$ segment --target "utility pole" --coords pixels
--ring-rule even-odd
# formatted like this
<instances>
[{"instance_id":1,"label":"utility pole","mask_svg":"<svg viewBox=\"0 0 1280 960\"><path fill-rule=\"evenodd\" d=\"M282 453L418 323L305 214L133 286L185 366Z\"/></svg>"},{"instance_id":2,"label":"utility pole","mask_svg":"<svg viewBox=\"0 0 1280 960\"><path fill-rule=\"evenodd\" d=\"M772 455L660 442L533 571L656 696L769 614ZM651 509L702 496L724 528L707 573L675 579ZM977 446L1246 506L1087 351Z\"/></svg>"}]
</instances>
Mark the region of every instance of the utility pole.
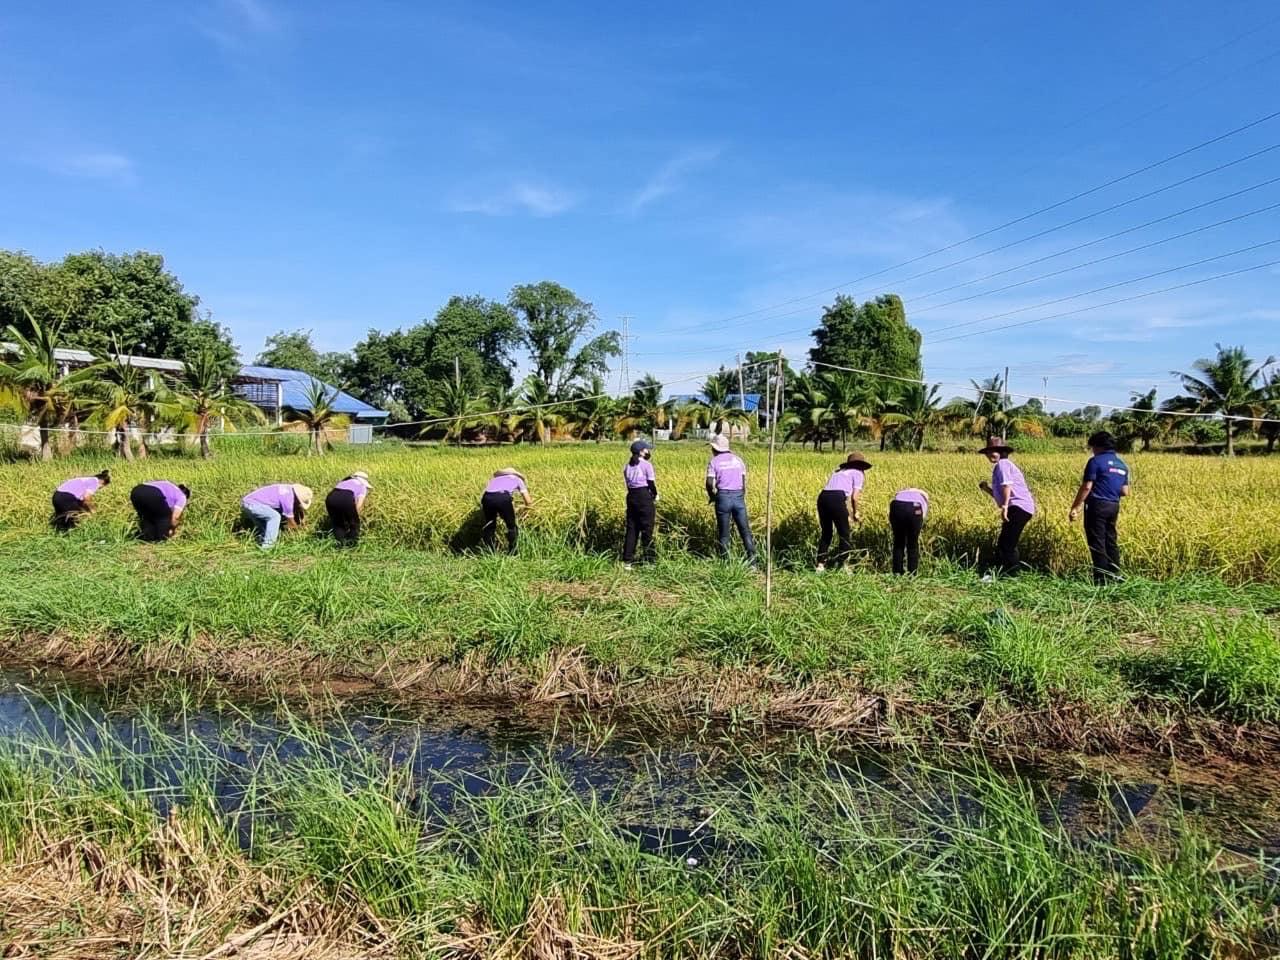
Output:
<instances>
[{"instance_id":1,"label":"utility pole","mask_svg":"<svg viewBox=\"0 0 1280 960\"><path fill-rule=\"evenodd\" d=\"M1047 384L1048 380L1048 376L1042 376L1043 389L1042 404L1047 407L1048 399L1048 389Z\"/></svg>"},{"instance_id":2,"label":"utility pole","mask_svg":"<svg viewBox=\"0 0 1280 960\"><path fill-rule=\"evenodd\" d=\"M766 499L766 542L765 547L766 559L765 605L767 610L771 607L773 574L772 532L774 481L774 460L778 418L775 411L771 409L770 438L768 457ZM775 403L780 399L783 388L783 361L781 347L778 352L777 365L777 375L778 379L774 394Z\"/></svg>"},{"instance_id":3,"label":"utility pole","mask_svg":"<svg viewBox=\"0 0 1280 960\"><path fill-rule=\"evenodd\" d=\"M1001 411L1004 415L1002 418L1002 433L1001 438L1002 442L1007 442L1007 438L1008 420L1007 416L1009 395L1009 366L1004 367L1004 380L1001 399Z\"/></svg>"},{"instance_id":4,"label":"utility pole","mask_svg":"<svg viewBox=\"0 0 1280 960\"><path fill-rule=\"evenodd\" d=\"M745 410L745 398L744 383L741 352L737 356L739 396L739 402L740 410Z\"/></svg>"},{"instance_id":5,"label":"utility pole","mask_svg":"<svg viewBox=\"0 0 1280 960\"><path fill-rule=\"evenodd\" d=\"M454 360L455 382L455 387L460 389L460 362L459 357L455 354Z\"/></svg>"},{"instance_id":6,"label":"utility pole","mask_svg":"<svg viewBox=\"0 0 1280 960\"><path fill-rule=\"evenodd\" d=\"M618 395L625 395L630 391L631 381L629 367L629 342L631 338L630 329L631 315L622 315L620 319L623 329L621 336L622 356L619 372Z\"/></svg>"}]
</instances>

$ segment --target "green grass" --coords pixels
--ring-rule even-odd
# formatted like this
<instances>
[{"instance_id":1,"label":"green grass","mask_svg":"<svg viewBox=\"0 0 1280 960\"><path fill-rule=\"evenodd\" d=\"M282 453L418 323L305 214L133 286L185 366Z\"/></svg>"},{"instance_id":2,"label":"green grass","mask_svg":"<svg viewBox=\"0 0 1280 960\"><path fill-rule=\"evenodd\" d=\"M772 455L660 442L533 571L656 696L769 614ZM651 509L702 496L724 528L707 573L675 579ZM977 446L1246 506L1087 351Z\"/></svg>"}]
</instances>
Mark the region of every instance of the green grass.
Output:
<instances>
[{"instance_id":1,"label":"green grass","mask_svg":"<svg viewBox=\"0 0 1280 960\"><path fill-rule=\"evenodd\" d=\"M505 945L509 956L778 957L1045 958L1115 960L1262 955L1275 948L1276 865L1261 859L1228 865L1217 848L1183 820L1141 831L1123 815L1104 825L1125 844L1074 839L1035 787L977 764L962 772L931 771L919 788L890 790L827 754L807 757L790 773L748 769L732 791L707 795L714 846L693 865L673 849L650 851L624 829L627 813L590 790L576 791L555 763L536 764L519 780L469 794L445 774L411 784L408 761L393 765L348 741L334 740L295 717L285 721L308 752L287 762L269 754L235 763L187 731L167 736L153 726L146 754L86 719L69 717L78 746L39 738L0 747L0 864L65 859L96 864L98 897L117 887L128 909L162 927L209 932L206 948L299 900L322 904L333 934L392 944L404 956L491 955ZM241 801L225 812L212 803L220 777L250 784ZM46 952L98 933L92 926L45 932ZM146 776L176 762L184 772L177 792ZM247 901L237 908L206 893L230 888ZM242 854L235 822L255 824ZM218 913L223 926L200 923L201 913Z\"/></svg>"}]
</instances>

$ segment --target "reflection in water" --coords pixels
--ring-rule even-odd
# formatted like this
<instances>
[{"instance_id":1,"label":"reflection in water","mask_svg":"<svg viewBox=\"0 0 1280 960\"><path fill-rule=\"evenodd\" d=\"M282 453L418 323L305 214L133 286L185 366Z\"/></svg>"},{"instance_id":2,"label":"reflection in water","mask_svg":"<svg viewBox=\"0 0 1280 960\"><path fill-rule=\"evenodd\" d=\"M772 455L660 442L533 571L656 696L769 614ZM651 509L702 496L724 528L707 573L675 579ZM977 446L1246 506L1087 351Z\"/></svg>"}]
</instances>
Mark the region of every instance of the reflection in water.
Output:
<instances>
[{"instance_id":1,"label":"reflection in water","mask_svg":"<svg viewBox=\"0 0 1280 960\"><path fill-rule=\"evenodd\" d=\"M369 698L256 702L228 697L224 690L155 682L92 683L72 678L0 671L0 741L11 747L40 742L59 750L105 750L119 754L130 775L170 802L179 799L188 757L200 754L202 772L213 771L219 801L229 813L238 810L262 762L322 762L337 769L375 760L409 774L435 811L447 814L458 791L478 796L554 767L574 792L592 795L615 810L624 832L650 852L666 852L696 866L717 851L713 820L744 784L782 780L818 783L856 768L858 774L908 806L932 795L928 783L946 763L933 756L929 763L828 743L817 749L813 734L794 733L755 737L724 729L683 735L613 722L605 729L583 714L529 715L506 705L438 703L394 704ZM1204 776L1195 786L1175 786L1159 771L1103 777L1084 776L1063 766L1042 765L1009 770L1034 784L1042 794L1044 819L1060 819L1080 838L1117 839L1117 833L1193 813L1198 825L1222 844L1245 853L1280 853L1280 786L1258 776L1243 784Z\"/></svg>"}]
</instances>

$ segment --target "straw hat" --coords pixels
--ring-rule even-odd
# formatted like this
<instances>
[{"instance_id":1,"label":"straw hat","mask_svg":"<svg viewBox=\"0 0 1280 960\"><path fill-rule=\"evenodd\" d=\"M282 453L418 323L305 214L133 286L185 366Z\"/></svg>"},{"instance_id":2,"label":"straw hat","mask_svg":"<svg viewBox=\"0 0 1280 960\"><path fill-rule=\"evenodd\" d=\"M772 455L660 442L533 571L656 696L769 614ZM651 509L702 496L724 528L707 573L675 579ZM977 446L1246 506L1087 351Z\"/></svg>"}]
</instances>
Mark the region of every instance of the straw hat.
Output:
<instances>
[{"instance_id":1,"label":"straw hat","mask_svg":"<svg viewBox=\"0 0 1280 960\"><path fill-rule=\"evenodd\" d=\"M352 479L357 479L363 481L365 485L372 488L373 486L366 471L356 471L351 476Z\"/></svg>"},{"instance_id":2,"label":"straw hat","mask_svg":"<svg viewBox=\"0 0 1280 960\"><path fill-rule=\"evenodd\" d=\"M722 434L717 434L710 439L709 443L714 453L720 453L729 452L730 448L730 443L729 438Z\"/></svg>"},{"instance_id":3,"label":"straw hat","mask_svg":"<svg viewBox=\"0 0 1280 960\"><path fill-rule=\"evenodd\" d=\"M873 465L859 452L855 451L849 453L844 462L847 466L864 471L871 469Z\"/></svg>"},{"instance_id":4,"label":"straw hat","mask_svg":"<svg viewBox=\"0 0 1280 960\"><path fill-rule=\"evenodd\" d=\"M994 436L989 436L986 446L977 452L984 455L995 452L1005 455L1013 452L1013 448L1005 443L1001 438Z\"/></svg>"},{"instance_id":5,"label":"straw hat","mask_svg":"<svg viewBox=\"0 0 1280 960\"><path fill-rule=\"evenodd\" d=\"M524 476L515 468L511 466L507 466L499 469L494 472L493 477L496 478L506 476L513 476L525 481Z\"/></svg>"},{"instance_id":6,"label":"straw hat","mask_svg":"<svg viewBox=\"0 0 1280 960\"><path fill-rule=\"evenodd\" d=\"M304 510L309 510L313 501L313 491L309 487L299 484L293 484L291 487L297 502L301 505Z\"/></svg>"}]
</instances>

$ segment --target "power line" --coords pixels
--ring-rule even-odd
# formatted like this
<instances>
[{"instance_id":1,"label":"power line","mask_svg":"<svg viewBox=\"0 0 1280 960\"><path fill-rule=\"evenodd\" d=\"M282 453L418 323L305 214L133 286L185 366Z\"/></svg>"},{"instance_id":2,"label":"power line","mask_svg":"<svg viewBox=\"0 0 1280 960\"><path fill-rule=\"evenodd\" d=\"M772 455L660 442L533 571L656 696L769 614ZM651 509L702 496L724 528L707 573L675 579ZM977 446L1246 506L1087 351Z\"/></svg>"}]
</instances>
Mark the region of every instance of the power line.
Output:
<instances>
[{"instance_id":1,"label":"power line","mask_svg":"<svg viewBox=\"0 0 1280 960\"><path fill-rule=\"evenodd\" d=\"M1028 220L1153 170L1277 118L1280 114L1279 110L1257 118L1245 124L1077 193L962 239L854 279L807 294L725 318L724 323L757 316L779 308L808 300L885 274L919 262ZM1274 149L1280 148L1278 144L1265 150L1232 162L1238 163ZM690 329L706 329L706 324L668 330L668 334ZM1208 175L1233 164L1203 172L1200 176ZM1171 189L1188 181L1180 181L1164 189ZM1147 198L1148 194L1129 202Z\"/></svg>"}]
</instances>

